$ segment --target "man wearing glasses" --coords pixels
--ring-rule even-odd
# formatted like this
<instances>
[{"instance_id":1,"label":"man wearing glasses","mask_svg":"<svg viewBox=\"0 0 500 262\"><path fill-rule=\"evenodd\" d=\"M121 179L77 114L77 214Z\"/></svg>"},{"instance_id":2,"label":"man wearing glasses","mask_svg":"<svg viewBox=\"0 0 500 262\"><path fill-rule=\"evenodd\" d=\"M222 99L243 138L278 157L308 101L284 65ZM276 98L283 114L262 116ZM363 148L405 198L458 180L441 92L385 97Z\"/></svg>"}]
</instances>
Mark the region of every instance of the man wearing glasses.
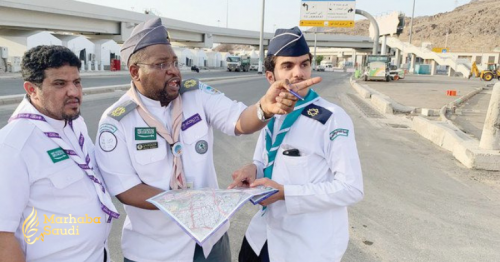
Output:
<instances>
[{"instance_id":1,"label":"man wearing glasses","mask_svg":"<svg viewBox=\"0 0 500 262\"><path fill-rule=\"evenodd\" d=\"M132 80L130 90L113 105L105 111L101 119L97 139L96 157L110 191L124 204L127 215L123 230L122 245L125 261L230 261L231 257L227 235L228 223L218 230L200 247L172 221L145 200L166 190L174 190L192 188L218 188L213 159L213 126L228 135L249 134L261 129L274 114L285 114L292 111L297 98L288 92L290 88L287 81L279 81L272 85L264 96L254 105L247 107L242 103L230 100L217 90L194 79L182 81L176 55L170 45L166 29L161 23L161 19L157 18L140 24L134 29L130 38L122 45L121 56L127 63ZM292 87L297 91L319 82L320 78L313 78Z\"/></svg>"}]
</instances>

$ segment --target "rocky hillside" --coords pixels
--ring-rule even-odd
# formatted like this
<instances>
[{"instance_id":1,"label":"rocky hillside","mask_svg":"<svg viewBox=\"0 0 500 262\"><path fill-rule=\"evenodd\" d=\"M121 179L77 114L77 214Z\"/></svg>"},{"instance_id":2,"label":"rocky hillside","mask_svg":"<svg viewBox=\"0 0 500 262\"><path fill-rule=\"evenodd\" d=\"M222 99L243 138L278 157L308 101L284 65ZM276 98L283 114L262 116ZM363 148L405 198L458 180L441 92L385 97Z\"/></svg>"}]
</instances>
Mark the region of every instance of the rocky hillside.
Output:
<instances>
[{"instance_id":1,"label":"rocky hillside","mask_svg":"<svg viewBox=\"0 0 500 262\"><path fill-rule=\"evenodd\" d=\"M448 36L447 47L453 52L492 52L496 47L500 47L500 0L473 0L471 3L460 6L452 11L431 16L418 17L414 18L413 27L412 44L420 46L422 42L431 42L434 47L445 47L446 33L448 30ZM336 28L326 30L330 33L354 35L368 35L369 20L359 20L353 29L346 29ZM403 41L409 41L410 17L407 17L404 32L398 37Z\"/></svg>"}]
</instances>

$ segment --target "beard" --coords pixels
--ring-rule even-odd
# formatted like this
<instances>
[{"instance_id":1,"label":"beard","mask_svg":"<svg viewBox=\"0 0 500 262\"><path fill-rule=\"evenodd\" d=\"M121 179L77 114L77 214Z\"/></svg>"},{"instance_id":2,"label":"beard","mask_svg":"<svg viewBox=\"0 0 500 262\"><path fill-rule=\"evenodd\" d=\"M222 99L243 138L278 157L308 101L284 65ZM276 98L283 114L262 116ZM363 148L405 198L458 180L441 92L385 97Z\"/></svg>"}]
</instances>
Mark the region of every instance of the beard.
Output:
<instances>
[{"instance_id":1,"label":"beard","mask_svg":"<svg viewBox=\"0 0 500 262\"><path fill-rule=\"evenodd\" d=\"M179 95L179 93L178 93L175 95L169 95L167 91L168 87L167 84L164 89L160 90L157 95L158 95L158 100L159 100L162 107L164 107L168 106L170 102L176 99Z\"/></svg>"}]
</instances>

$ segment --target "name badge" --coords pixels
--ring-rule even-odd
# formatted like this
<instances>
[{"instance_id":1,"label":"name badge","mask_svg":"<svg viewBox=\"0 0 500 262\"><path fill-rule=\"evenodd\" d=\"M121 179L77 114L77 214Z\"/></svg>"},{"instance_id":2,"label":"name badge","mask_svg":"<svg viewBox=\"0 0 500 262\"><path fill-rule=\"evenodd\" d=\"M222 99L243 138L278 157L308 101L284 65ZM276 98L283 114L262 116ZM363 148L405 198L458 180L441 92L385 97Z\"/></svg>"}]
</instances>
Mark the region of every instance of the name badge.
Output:
<instances>
[{"instance_id":1,"label":"name badge","mask_svg":"<svg viewBox=\"0 0 500 262\"><path fill-rule=\"evenodd\" d=\"M143 150L154 149L158 148L158 142L152 142L148 143L144 143L138 144L137 143L136 148L138 151Z\"/></svg>"},{"instance_id":2,"label":"name badge","mask_svg":"<svg viewBox=\"0 0 500 262\"><path fill-rule=\"evenodd\" d=\"M198 113L190 117L183 122L181 126L181 130L184 131L202 120L200 115Z\"/></svg>"},{"instance_id":3,"label":"name badge","mask_svg":"<svg viewBox=\"0 0 500 262\"><path fill-rule=\"evenodd\" d=\"M135 140L155 140L157 139L157 135L156 128L154 127L136 127L135 130Z\"/></svg>"}]
</instances>

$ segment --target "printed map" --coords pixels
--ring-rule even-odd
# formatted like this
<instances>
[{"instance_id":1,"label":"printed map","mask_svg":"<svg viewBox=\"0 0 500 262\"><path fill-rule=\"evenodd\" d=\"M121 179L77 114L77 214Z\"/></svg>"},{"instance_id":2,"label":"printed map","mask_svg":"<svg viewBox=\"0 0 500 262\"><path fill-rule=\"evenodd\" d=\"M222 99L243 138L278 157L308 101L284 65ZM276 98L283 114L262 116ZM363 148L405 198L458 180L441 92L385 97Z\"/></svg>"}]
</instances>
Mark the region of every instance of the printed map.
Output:
<instances>
[{"instance_id":1,"label":"printed map","mask_svg":"<svg viewBox=\"0 0 500 262\"><path fill-rule=\"evenodd\" d=\"M149 199L148 201L170 216L200 245L214 232L226 222L246 201L250 200L254 205L279 191L273 188L258 187L256 188L215 189L211 188L167 191Z\"/></svg>"}]
</instances>

